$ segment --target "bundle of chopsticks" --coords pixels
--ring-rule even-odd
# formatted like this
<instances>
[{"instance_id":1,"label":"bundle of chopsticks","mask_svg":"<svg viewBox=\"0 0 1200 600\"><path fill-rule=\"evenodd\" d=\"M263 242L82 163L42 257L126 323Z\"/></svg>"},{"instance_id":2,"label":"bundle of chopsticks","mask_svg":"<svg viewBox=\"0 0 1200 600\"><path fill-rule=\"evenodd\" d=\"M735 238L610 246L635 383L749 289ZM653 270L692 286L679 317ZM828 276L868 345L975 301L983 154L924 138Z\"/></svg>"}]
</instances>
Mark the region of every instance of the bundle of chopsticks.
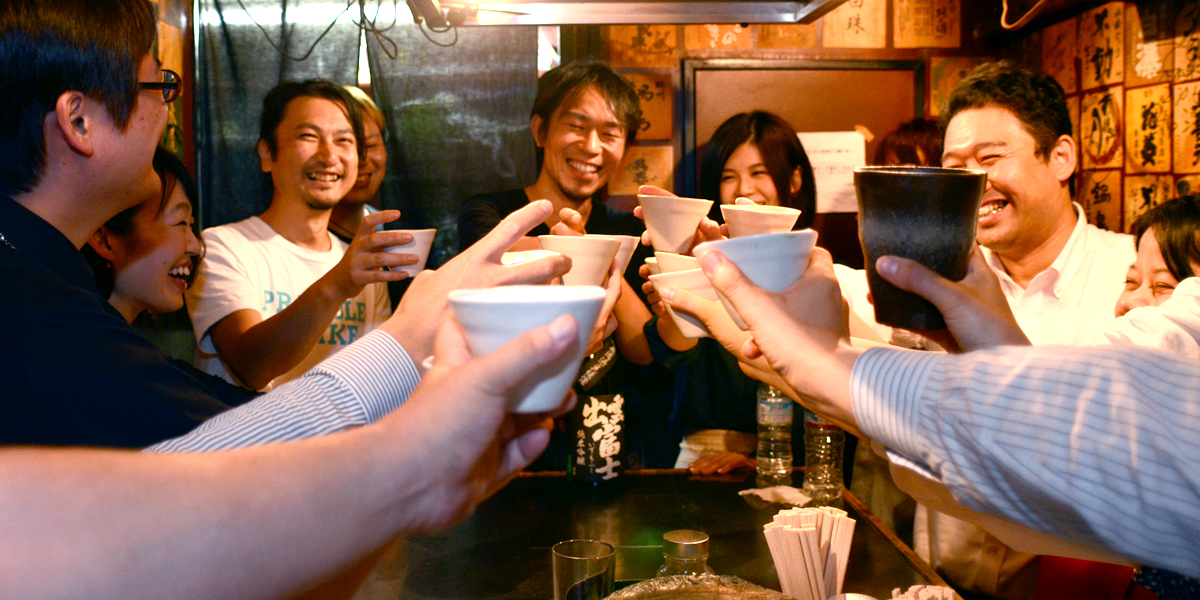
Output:
<instances>
[{"instance_id":1,"label":"bundle of chopsticks","mask_svg":"<svg viewBox=\"0 0 1200 600\"><path fill-rule=\"evenodd\" d=\"M901 588L895 588L892 593L891 600L956 600L955 592L952 588L940 586L913 585L905 592L901 592Z\"/></svg>"},{"instance_id":2,"label":"bundle of chopsticks","mask_svg":"<svg viewBox=\"0 0 1200 600\"><path fill-rule=\"evenodd\" d=\"M779 511L770 524L764 525L764 531L784 594L799 600L823 600L840 592L844 581L849 551L856 521L846 516L847 512L831 507L796 508Z\"/></svg>"}]
</instances>

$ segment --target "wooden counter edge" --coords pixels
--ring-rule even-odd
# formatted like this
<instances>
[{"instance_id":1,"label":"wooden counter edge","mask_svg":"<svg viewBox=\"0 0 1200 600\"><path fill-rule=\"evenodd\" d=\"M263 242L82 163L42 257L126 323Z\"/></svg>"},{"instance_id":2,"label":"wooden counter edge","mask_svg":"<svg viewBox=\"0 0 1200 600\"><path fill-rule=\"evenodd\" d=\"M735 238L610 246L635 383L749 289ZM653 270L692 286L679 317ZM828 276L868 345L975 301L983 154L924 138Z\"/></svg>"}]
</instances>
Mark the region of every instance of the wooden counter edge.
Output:
<instances>
[{"instance_id":1,"label":"wooden counter edge","mask_svg":"<svg viewBox=\"0 0 1200 600\"><path fill-rule=\"evenodd\" d=\"M932 567L896 535L891 529L886 526L848 489L843 489L843 498L847 504L851 506L873 527L888 539L905 557L915 569L933 585L952 588ZM956 600L964 599L955 591Z\"/></svg>"}]
</instances>

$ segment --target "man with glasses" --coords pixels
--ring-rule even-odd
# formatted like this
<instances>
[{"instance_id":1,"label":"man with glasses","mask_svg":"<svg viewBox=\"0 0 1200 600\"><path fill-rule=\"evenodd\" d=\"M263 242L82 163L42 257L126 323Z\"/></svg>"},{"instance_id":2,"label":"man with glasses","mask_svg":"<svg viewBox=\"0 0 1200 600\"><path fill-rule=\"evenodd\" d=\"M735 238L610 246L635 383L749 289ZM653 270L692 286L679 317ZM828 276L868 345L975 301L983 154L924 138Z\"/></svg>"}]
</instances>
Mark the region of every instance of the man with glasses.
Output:
<instances>
[{"instance_id":1,"label":"man with glasses","mask_svg":"<svg viewBox=\"0 0 1200 600\"><path fill-rule=\"evenodd\" d=\"M232 411L202 383L176 366L153 343L134 331L96 289L94 277L78 250L105 221L155 192L159 181L152 168L152 157L167 121L167 102L179 95L178 76L163 73L151 51L156 35L153 7L144 0L117 0L99 5L88 0L6 0L0 3L0 283L0 328L5 334L0 360L0 444L73 445L138 448L190 434L169 442L171 450L224 448L313 436L374 422L401 405L421 379L416 366L431 355L434 336L445 315L447 293L455 288L542 281L566 270L566 260L552 260L502 268L498 255L522 234L549 215L549 207L535 206L510 220L499 232L412 287L399 314L308 374Z\"/></svg>"},{"instance_id":2,"label":"man with glasses","mask_svg":"<svg viewBox=\"0 0 1200 600\"><path fill-rule=\"evenodd\" d=\"M13 445L138 446L185 432L225 407L130 327L99 293L78 248L102 223L156 189L151 160L178 86L162 73L150 52L156 35L153 7L147 0L0 0L0 332L0 482L0 596L7 598L290 598L318 585L397 536L438 531L460 520L546 447L547 433L535 426L552 414L513 416L503 408L578 342L577 324L566 315L485 356L472 357L458 325L445 319L445 296L451 289L538 281L562 275L569 261L554 258L505 268L498 263L501 252L550 213L549 203L533 204L505 222L477 246L415 282L397 316L303 377L207 422L203 428L229 446L313 435L371 421L377 422L323 438L209 453L164 455L83 449L17 448ZM436 361L415 391L415 365L431 355L438 327ZM390 416L383 416L410 394L412 398Z\"/></svg>"}]
</instances>

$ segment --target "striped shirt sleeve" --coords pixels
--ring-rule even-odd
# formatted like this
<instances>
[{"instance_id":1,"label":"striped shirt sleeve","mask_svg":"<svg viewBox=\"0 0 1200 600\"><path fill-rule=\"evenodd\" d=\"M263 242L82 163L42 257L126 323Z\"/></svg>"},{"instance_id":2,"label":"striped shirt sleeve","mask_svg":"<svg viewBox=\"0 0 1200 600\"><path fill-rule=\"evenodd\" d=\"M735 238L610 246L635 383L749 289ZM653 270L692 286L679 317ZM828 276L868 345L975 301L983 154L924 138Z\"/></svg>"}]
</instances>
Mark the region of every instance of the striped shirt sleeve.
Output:
<instances>
[{"instance_id":1,"label":"striped shirt sleeve","mask_svg":"<svg viewBox=\"0 0 1200 600\"><path fill-rule=\"evenodd\" d=\"M1200 577L1200 365L1147 349L1045 346L996 349L957 356L878 349L867 350L855 365L850 386L855 413L862 431L942 482L963 506L1189 576Z\"/></svg>"},{"instance_id":2,"label":"striped shirt sleeve","mask_svg":"<svg viewBox=\"0 0 1200 600\"><path fill-rule=\"evenodd\" d=\"M420 372L398 341L388 334L377 331L365 336L319 364L303 376L279 387L249 403L216 416L186 435L159 443L146 450L157 452L187 452L219 450L314 437L374 422L402 405L420 381Z\"/></svg>"}]
</instances>

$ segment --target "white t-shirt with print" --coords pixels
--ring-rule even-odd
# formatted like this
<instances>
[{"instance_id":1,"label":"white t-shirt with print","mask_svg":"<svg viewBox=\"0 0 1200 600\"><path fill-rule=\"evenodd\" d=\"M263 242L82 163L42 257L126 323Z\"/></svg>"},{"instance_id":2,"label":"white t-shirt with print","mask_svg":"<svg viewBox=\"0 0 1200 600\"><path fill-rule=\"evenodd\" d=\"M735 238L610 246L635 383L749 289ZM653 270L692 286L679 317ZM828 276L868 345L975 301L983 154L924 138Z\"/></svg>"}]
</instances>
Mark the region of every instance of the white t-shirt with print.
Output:
<instances>
[{"instance_id":1,"label":"white t-shirt with print","mask_svg":"<svg viewBox=\"0 0 1200 600\"><path fill-rule=\"evenodd\" d=\"M214 325L234 312L245 309L257 309L264 320L280 312L341 260L348 245L329 233L331 250L323 252L303 248L285 239L260 218L256 216L242 221L206 229L202 234L206 250L196 279L186 295L188 309L198 343L195 365L202 370L239 384L217 353L209 333ZM359 295L346 301L308 356L292 369L273 380L264 391L298 377L325 358L372 330L390 316L390 304L385 284L366 285Z\"/></svg>"}]
</instances>

